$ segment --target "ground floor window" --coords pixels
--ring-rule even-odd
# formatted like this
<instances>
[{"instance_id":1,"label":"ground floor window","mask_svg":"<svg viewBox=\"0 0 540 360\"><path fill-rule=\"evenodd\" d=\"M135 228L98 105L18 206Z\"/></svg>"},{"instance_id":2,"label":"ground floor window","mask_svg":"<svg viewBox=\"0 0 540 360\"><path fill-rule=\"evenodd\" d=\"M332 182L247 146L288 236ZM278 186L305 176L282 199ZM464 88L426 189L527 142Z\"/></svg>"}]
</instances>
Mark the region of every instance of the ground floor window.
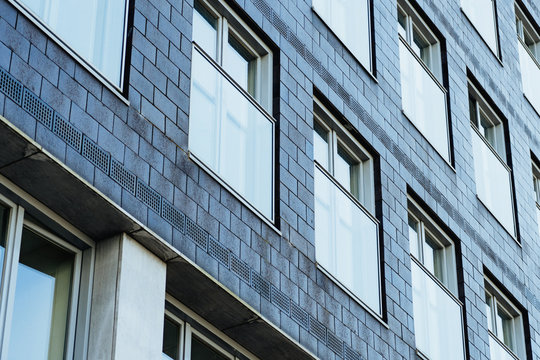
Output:
<instances>
[{"instance_id":1,"label":"ground floor window","mask_svg":"<svg viewBox=\"0 0 540 360\"><path fill-rule=\"evenodd\" d=\"M81 355L75 349L76 339L87 334L77 334L76 328L77 320L86 309L79 309L78 303L81 296L88 296L89 283L81 283L81 274L85 271L90 271L87 259L91 257L92 248L91 244L85 249L78 248L57 233L49 229L47 225L35 218L35 209L30 214L21 206L0 195L0 263L2 270L0 281L1 292L0 305L0 330L2 345L0 359L33 359L38 360L76 358Z\"/></svg>"}]
</instances>

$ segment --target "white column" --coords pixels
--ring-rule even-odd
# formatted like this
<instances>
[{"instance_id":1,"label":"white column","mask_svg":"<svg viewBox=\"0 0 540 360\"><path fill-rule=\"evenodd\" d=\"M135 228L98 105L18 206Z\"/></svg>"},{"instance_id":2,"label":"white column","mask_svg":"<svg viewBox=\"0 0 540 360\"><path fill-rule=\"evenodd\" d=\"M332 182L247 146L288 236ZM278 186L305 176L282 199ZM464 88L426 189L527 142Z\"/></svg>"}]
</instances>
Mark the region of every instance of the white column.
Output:
<instances>
[{"instance_id":1,"label":"white column","mask_svg":"<svg viewBox=\"0 0 540 360\"><path fill-rule=\"evenodd\" d=\"M166 277L166 264L148 250L127 235L123 234L97 243L91 315L88 360L109 359L161 359Z\"/></svg>"}]
</instances>

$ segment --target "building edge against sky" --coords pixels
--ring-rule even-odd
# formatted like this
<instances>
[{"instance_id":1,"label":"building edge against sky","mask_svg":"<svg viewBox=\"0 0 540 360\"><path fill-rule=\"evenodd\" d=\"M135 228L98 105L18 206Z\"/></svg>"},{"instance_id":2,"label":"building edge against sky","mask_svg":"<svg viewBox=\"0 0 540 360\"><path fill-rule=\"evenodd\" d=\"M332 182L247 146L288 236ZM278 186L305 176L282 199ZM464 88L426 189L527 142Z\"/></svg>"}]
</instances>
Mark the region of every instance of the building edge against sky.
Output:
<instances>
[{"instance_id":1,"label":"building edge against sky","mask_svg":"<svg viewBox=\"0 0 540 360\"><path fill-rule=\"evenodd\" d=\"M540 132L540 91L540 7L532 0L376 1L199 0L90 0L81 5L41 0L0 0L0 359L20 359L534 359L540 356L539 328L540 312Z\"/></svg>"}]
</instances>

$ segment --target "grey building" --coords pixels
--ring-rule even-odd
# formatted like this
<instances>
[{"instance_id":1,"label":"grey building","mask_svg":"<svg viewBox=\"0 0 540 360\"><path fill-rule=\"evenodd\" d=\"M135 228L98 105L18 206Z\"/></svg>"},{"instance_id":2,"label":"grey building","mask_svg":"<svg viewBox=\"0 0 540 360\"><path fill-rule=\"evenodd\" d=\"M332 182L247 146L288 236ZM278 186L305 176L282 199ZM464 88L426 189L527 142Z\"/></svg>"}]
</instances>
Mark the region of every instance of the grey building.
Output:
<instances>
[{"instance_id":1,"label":"grey building","mask_svg":"<svg viewBox=\"0 0 540 360\"><path fill-rule=\"evenodd\" d=\"M37 359L482 359L540 359L540 4L535 0L94 0L0 0L0 360Z\"/></svg>"}]
</instances>

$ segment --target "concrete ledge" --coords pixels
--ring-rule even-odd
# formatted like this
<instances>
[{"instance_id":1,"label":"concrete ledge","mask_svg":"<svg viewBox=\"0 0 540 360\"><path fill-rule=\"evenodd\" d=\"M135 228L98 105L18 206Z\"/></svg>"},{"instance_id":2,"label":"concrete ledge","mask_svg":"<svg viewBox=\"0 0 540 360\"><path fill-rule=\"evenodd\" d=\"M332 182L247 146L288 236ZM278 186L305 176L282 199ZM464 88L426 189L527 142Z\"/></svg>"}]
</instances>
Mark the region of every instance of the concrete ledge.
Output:
<instances>
[{"instance_id":1,"label":"concrete ledge","mask_svg":"<svg viewBox=\"0 0 540 360\"><path fill-rule=\"evenodd\" d=\"M317 358L252 308L173 247L90 184L0 115L0 174L97 242L121 233L126 233L145 247L167 264L167 292L261 359L312 359Z\"/></svg>"}]
</instances>

